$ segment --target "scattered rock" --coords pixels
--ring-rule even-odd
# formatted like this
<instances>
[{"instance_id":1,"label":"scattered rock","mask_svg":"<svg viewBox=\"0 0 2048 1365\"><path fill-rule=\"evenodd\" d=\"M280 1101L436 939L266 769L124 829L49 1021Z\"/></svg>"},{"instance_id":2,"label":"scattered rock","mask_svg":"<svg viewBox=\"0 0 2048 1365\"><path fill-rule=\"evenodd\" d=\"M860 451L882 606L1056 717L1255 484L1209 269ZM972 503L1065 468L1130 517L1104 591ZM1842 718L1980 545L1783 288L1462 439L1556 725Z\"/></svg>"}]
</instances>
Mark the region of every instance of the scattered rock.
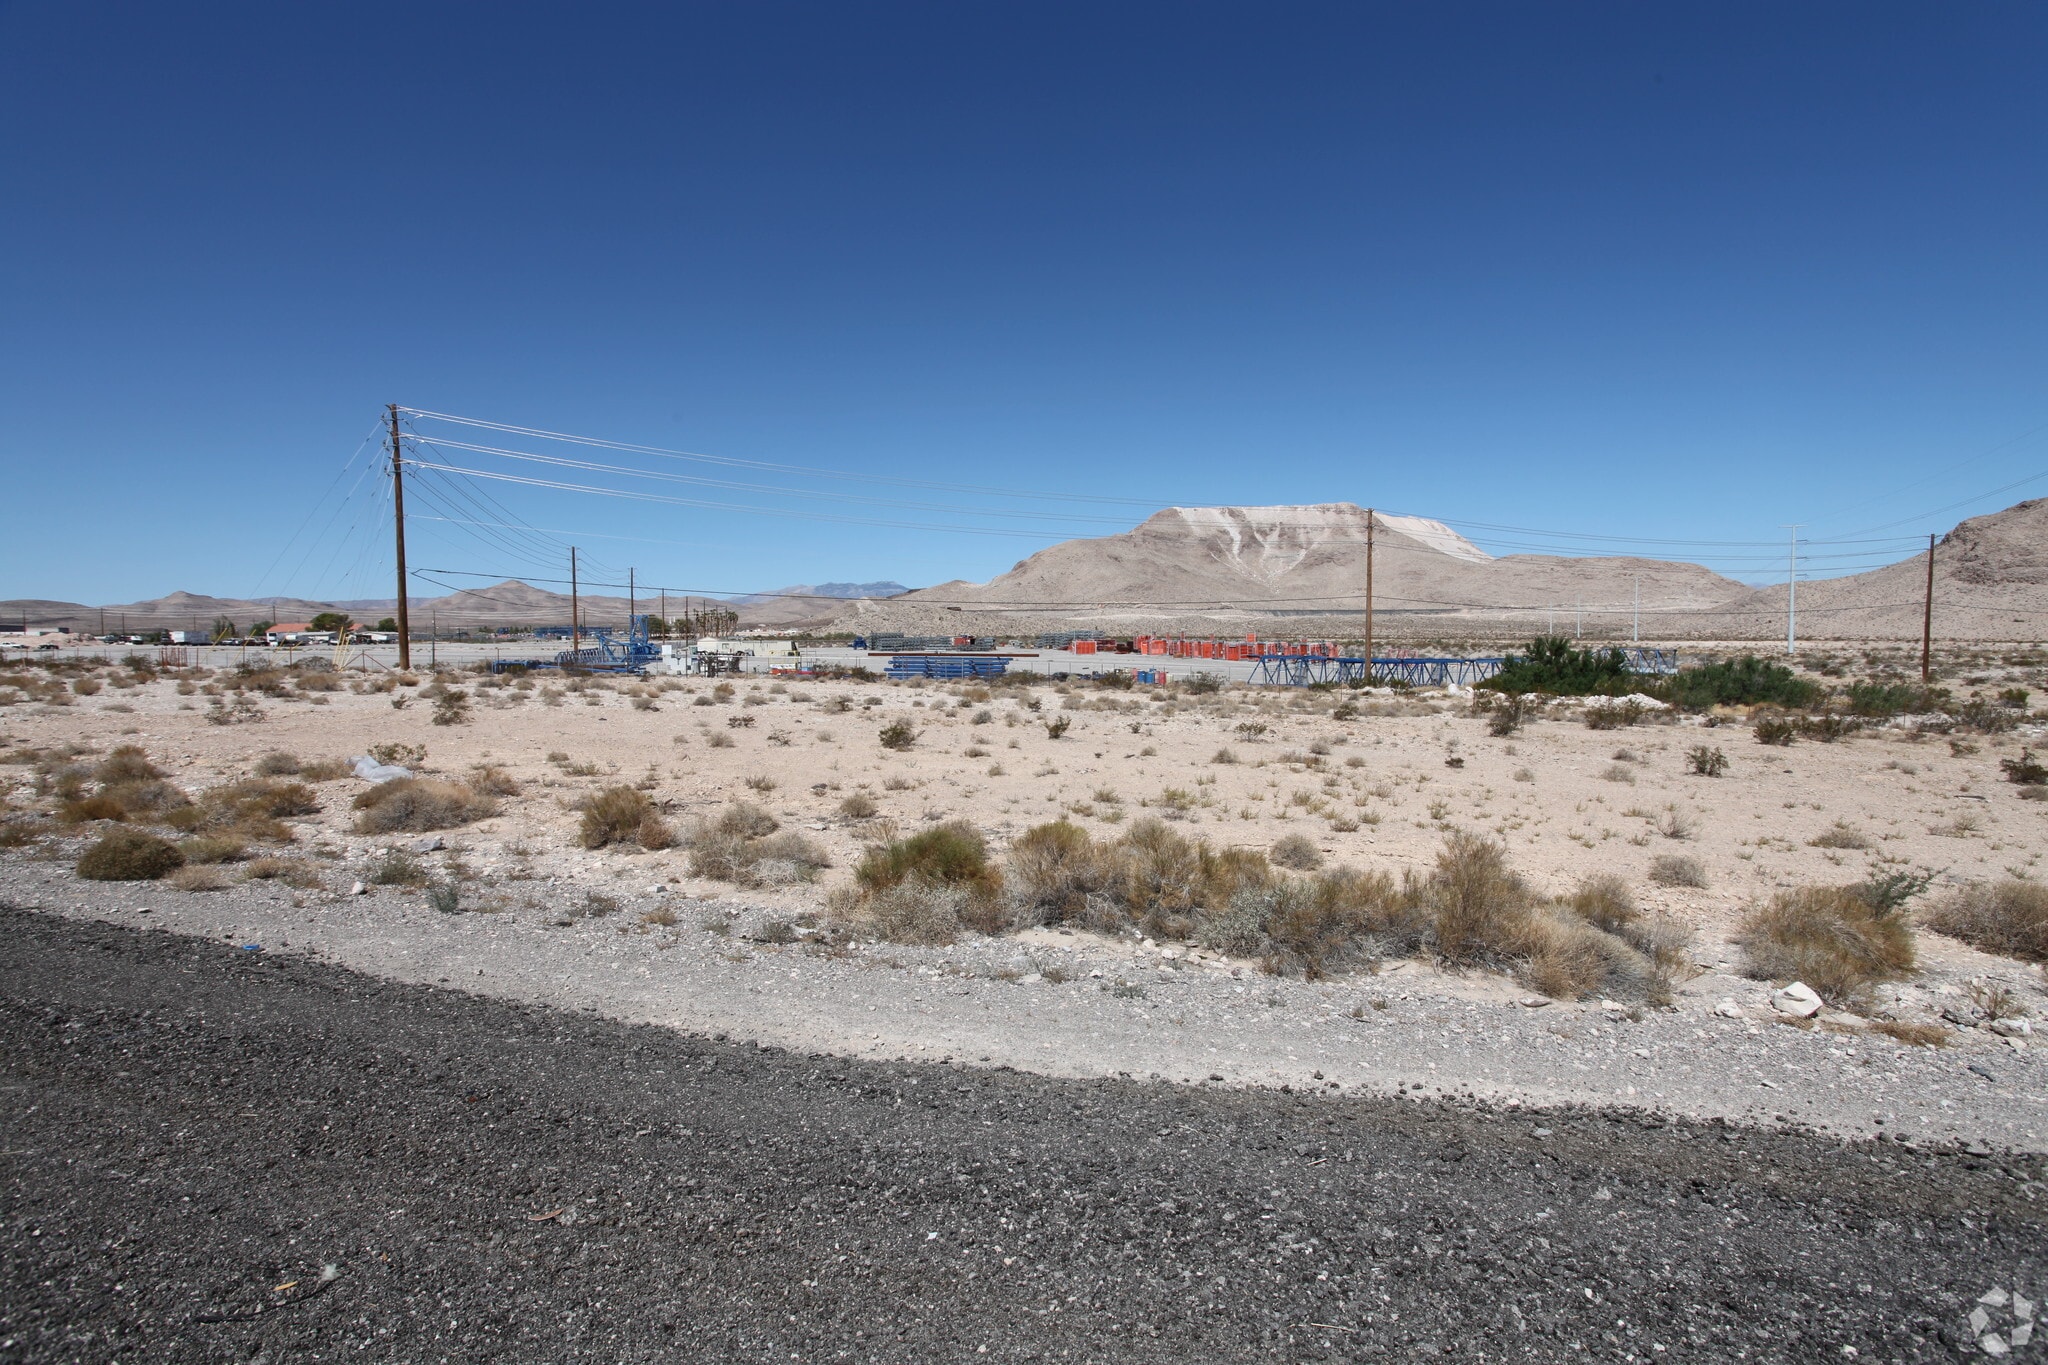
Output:
<instances>
[{"instance_id":1,"label":"scattered rock","mask_svg":"<svg viewBox=\"0 0 2048 1365\"><path fill-rule=\"evenodd\" d=\"M364 882L357 880L352 883L349 892L350 896L359 896L367 894L367 888Z\"/></svg>"},{"instance_id":2,"label":"scattered rock","mask_svg":"<svg viewBox=\"0 0 2048 1365\"><path fill-rule=\"evenodd\" d=\"M1781 1013L1798 1018L1811 1018L1822 1010L1822 1001L1814 991L1802 982L1793 982L1771 994L1772 1006Z\"/></svg>"},{"instance_id":3,"label":"scattered rock","mask_svg":"<svg viewBox=\"0 0 2048 1365\"><path fill-rule=\"evenodd\" d=\"M1991 1021L1987 1026L1993 1032L2003 1037L2012 1038L2021 1038L2030 1037L2033 1031L2031 1020L2002 1018Z\"/></svg>"},{"instance_id":4,"label":"scattered rock","mask_svg":"<svg viewBox=\"0 0 2048 1365\"><path fill-rule=\"evenodd\" d=\"M1553 1003L1550 998L1538 996L1521 999L1520 1003L1524 1008L1537 1009L1548 1007Z\"/></svg>"},{"instance_id":5,"label":"scattered rock","mask_svg":"<svg viewBox=\"0 0 2048 1365\"><path fill-rule=\"evenodd\" d=\"M428 836L412 842L409 846L410 851L416 853L428 853L443 850L446 846L443 840L438 836Z\"/></svg>"},{"instance_id":6,"label":"scattered rock","mask_svg":"<svg viewBox=\"0 0 2048 1365\"><path fill-rule=\"evenodd\" d=\"M1722 998L1715 1007L1714 1013L1721 1017L1732 1019L1739 1019L1743 1017L1743 1011L1733 998Z\"/></svg>"}]
</instances>

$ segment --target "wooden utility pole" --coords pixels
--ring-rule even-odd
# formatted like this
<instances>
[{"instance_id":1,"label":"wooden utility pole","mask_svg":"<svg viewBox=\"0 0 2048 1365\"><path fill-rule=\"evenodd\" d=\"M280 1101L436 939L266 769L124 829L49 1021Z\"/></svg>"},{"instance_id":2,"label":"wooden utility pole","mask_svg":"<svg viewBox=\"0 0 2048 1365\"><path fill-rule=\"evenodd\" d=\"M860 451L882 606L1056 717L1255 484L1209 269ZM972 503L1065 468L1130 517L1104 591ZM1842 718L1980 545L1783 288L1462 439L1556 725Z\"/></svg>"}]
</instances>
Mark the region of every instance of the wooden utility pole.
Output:
<instances>
[{"instance_id":1,"label":"wooden utility pole","mask_svg":"<svg viewBox=\"0 0 2048 1365\"><path fill-rule=\"evenodd\" d=\"M1374 511L1369 507L1366 511L1367 527L1366 550L1365 629L1365 679L1369 686L1375 677L1374 658Z\"/></svg>"},{"instance_id":2,"label":"wooden utility pole","mask_svg":"<svg viewBox=\"0 0 2048 1365\"><path fill-rule=\"evenodd\" d=\"M405 517L403 504L402 451L397 404L388 405L395 521L397 590L396 617L398 640L398 661L400 670L410 670L409 636L408 585L405 538Z\"/></svg>"},{"instance_id":3,"label":"wooden utility pole","mask_svg":"<svg viewBox=\"0 0 2048 1365\"><path fill-rule=\"evenodd\" d=\"M570 546L572 599L571 621L572 635L572 652L580 652L580 632L577 548Z\"/></svg>"},{"instance_id":4,"label":"wooden utility pole","mask_svg":"<svg viewBox=\"0 0 2048 1365\"><path fill-rule=\"evenodd\" d=\"M1930 533L1927 555L1925 596L1923 606L1923 632L1921 670L1923 685L1930 681L1931 667L1931 611L1934 580L1934 558L1937 535Z\"/></svg>"}]
</instances>

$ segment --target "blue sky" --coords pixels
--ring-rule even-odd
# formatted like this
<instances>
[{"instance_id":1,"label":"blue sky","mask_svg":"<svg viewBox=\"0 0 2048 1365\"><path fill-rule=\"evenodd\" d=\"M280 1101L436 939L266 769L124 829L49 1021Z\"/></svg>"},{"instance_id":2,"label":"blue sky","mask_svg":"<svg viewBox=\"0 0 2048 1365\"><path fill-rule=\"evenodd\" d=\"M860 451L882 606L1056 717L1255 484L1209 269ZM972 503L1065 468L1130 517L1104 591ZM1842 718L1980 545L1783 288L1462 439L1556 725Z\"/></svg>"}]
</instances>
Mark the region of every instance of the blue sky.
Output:
<instances>
[{"instance_id":1,"label":"blue sky","mask_svg":"<svg viewBox=\"0 0 2048 1365\"><path fill-rule=\"evenodd\" d=\"M1964 516L2048 491L2048 461L2043 54L2048 10L2031 4L697 4L117 5L0 2L0 361L8 519L0 594L112 602L171 591L364 597L390 592L389 532L370 455L347 464L387 403L645 445L901 482L871 482L568 448L568 455L786 490L718 490L578 471L574 480L770 510L659 504L453 477L420 501L414 564L535 579L571 540L604 572L695 591L825 580L987 578L1054 538L1115 530L1168 503L1352 501L1475 524L1483 544L1704 558L1744 578L1776 574L1784 522L1808 524L1815 573L1865 566ZM562 480L564 470L441 448L448 463Z\"/></svg>"}]
</instances>

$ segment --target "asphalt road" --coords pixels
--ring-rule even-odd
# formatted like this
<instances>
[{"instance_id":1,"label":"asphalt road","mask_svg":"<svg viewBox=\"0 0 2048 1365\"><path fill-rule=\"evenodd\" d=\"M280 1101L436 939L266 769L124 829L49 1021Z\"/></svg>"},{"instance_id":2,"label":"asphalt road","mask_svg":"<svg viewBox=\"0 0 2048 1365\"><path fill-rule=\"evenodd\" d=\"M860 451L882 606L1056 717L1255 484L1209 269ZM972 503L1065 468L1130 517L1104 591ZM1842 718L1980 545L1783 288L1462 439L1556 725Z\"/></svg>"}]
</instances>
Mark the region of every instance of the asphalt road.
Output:
<instances>
[{"instance_id":1,"label":"asphalt road","mask_svg":"<svg viewBox=\"0 0 2048 1365\"><path fill-rule=\"evenodd\" d=\"M1981 1358L1965 1314L1991 1288L2048 1291L2048 1197L2040 1159L1953 1153L1616 1116L1214 1090L810 1057L377 980L283 955L0 908L0 1360L384 1361L1150 1361L1493 1360L1822 1361Z\"/></svg>"}]
</instances>

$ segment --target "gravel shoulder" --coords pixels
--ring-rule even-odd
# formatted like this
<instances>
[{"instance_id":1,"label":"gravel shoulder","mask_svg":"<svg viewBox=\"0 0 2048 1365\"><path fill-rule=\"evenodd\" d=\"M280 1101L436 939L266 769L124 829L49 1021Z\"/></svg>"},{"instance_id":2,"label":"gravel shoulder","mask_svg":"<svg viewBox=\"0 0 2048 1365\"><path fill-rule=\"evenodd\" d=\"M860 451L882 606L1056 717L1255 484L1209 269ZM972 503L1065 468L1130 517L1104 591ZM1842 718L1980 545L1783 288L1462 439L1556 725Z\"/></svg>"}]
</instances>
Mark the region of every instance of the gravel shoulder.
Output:
<instances>
[{"instance_id":1,"label":"gravel shoulder","mask_svg":"<svg viewBox=\"0 0 2048 1365\"><path fill-rule=\"evenodd\" d=\"M877 945L833 949L756 940L778 913L741 900L701 900L612 883L625 909L609 917L562 919L556 909L441 915L417 895L377 888L362 896L299 892L259 881L199 895L150 884L80 883L64 862L0 858L0 896L19 906L312 957L401 982L452 986L505 999L851 1057L956 1061L1074 1078L1100 1077L1386 1095L1459 1095L1531 1106L1596 1105L1670 1115L2036 1152L2048 1149L2048 1055L1974 1030L1946 1048L1906 1047L1880 1035L1778 1024L1764 985L1711 969L1683 984L1675 1009L1627 1013L1588 1003L1529 1008L1527 993L1491 975L1450 976L1407 962L1379 974L1316 984L1264 976L1223 959L1193 959L1127 942L1043 933L936 948ZM674 914L672 927L641 922L651 906ZM549 901L569 905L582 890L566 882ZM1717 1013L1731 999L1739 1018Z\"/></svg>"},{"instance_id":2,"label":"gravel shoulder","mask_svg":"<svg viewBox=\"0 0 2048 1365\"><path fill-rule=\"evenodd\" d=\"M0 1048L10 1124L0 1158L0 1353L17 1360L975 1360L1260 1361L1413 1359L1948 1360L1979 1350L1965 1315L1993 1286L2038 1298L2048 1276L2039 1157L1980 1158L1904 1142L1847 1143L1814 1135L1566 1108L1536 1115L1480 1104L1034 1076L1000 1068L834 1058L365 975L295 955L8 908L0 913Z\"/></svg>"}]
</instances>

